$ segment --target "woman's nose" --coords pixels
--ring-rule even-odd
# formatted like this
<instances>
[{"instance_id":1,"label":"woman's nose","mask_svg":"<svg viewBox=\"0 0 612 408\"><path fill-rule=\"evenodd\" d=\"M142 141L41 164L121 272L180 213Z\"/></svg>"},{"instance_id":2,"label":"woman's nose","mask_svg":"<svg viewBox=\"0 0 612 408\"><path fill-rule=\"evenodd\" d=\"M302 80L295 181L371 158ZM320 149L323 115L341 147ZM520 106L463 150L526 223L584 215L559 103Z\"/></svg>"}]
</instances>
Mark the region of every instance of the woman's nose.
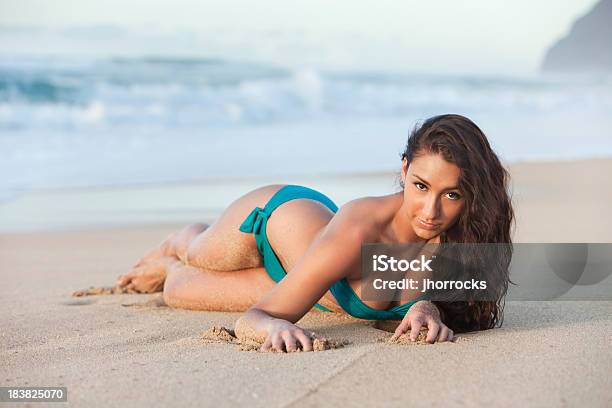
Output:
<instances>
[{"instance_id":1,"label":"woman's nose","mask_svg":"<svg viewBox=\"0 0 612 408\"><path fill-rule=\"evenodd\" d=\"M422 211L422 217L424 221L432 221L436 219L438 215L438 198L434 196L427 198Z\"/></svg>"}]
</instances>

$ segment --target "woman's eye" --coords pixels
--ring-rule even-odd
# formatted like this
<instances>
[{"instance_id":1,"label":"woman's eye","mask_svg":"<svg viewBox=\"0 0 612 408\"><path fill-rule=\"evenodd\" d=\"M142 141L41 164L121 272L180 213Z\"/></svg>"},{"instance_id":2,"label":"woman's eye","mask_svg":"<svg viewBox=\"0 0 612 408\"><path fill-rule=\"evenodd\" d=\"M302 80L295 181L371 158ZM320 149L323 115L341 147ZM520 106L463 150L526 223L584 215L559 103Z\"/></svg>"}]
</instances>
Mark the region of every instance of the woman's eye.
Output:
<instances>
[{"instance_id":1,"label":"woman's eye","mask_svg":"<svg viewBox=\"0 0 612 408\"><path fill-rule=\"evenodd\" d=\"M413 184L418 188L416 189L422 190L426 190L426 186L423 184L419 182L417 182Z\"/></svg>"},{"instance_id":2,"label":"woman's eye","mask_svg":"<svg viewBox=\"0 0 612 408\"><path fill-rule=\"evenodd\" d=\"M447 193L448 198L452 200L457 200L461 197L458 193L452 192L448 192L450 193Z\"/></svg>"}]
</instances>

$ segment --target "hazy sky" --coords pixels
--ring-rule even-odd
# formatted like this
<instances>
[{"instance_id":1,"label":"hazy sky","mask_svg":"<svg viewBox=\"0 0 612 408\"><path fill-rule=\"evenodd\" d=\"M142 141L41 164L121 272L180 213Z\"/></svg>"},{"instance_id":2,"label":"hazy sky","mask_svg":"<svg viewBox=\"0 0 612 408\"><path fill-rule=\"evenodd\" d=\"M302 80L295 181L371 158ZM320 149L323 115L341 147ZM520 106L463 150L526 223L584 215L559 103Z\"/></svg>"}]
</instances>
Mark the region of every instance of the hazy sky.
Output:
<instances>
[{"instance_id":1,"label":"hazy sky","mask_svg":"<svg viewBox=\"0 0 612 408\"><path fill-rule=\"evenodd\" d=\"M449 1L397 0L299 0L227 0L219 1L185 0L164 1L158 0L0 0L0 26L32 26L53 28L82 27L103 24L117 25L138 33L157 31L168 34L191 31L202 34L221 30L229 37L231 32L242 33L247 32L266 33L266 41L274 43L285 39L281 33L292 33L308 39L304 42L303 64L314 61L353 65L362 64L375 66L384 62L401 68L417 64L425 70L443 71L448 69L469 72L531 72L536 71L545 48L568 31L574 19L590 10L597 0L516 0L510 1L488 0ZM258 54L273 58L280 48L262 42L256 35ZM237 45L226 38L210 38L210 49L230 48ZM188 53L189 47L182 48L171 41L161 45L158 40L157 45L169 52ZM6 36L3 43L0 37L0 52L15 50ZM313 43L317 51L307 50ZM195 54L205 53L203 49L198 49ZM21 49L28 46L20 44Z\"/></svg>"}]
</instances>

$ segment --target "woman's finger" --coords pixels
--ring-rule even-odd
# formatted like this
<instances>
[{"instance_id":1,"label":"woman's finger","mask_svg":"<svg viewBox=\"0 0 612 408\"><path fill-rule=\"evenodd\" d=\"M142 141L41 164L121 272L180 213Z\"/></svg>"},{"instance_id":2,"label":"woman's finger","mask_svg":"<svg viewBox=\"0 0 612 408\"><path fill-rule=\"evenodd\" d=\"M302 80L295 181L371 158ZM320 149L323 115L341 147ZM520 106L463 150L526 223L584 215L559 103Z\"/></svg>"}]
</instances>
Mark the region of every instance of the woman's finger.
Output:
<instances>
[{"instance_id":1,"label":"woman's finger","mask_svg":"<svg viewBox=\"0 0 612 408\"><path fill-rule=\"evenodd\" d=\"M395 340L396 339L403 334L409 329L411 328L410 320L403 320L398 326L395 331L393 336L392 336L391 340Z\"/></svg>"},{"instance_id":2,"label":"woman's finger","mask_svg":"<svg viewBox=\"0 0 612 408\"><path fill-rule=\"evenodd\" d=\"M442 326L439 332L437 341L440 342L444 342L449 340L449 334L450 330L446 326Z\"/></svg>"},{"instance_id":3,"label":"woman's finger","mask_svg":"<svg viewBox=\"0 0 612 408\"><path fill-rule=\"evenodd\" d=\"M302 350L305 351L312 351L313 349L312 344L312 340L310 340L314 338L314 333L310 332L309 333L305 333L301 331L299 331L295 333L297 340L299 341L302 346Z\"/></svg>"},{"instance_id":4,"label":"woman's finger","mask_svg":"<svg viewBox=\"0 0 612 408\"><path fill-rule=\"evenodd\" d=\"M310 339L320 338L319 337L314 331L307 330L304 330L304 331Z\"/></svg>"},{"instance_id":5,"label":"woman's finger","mask_svg":"<svg viewBox=\"0 0 612 408\"><path fill-rule=\"evenodd\" d=\"M260 349L262 351L268 351L271 347L272 343L271 342L270 336L269 338L268 336L262 345Z\"/></svg>"},{"instance_id":6,"label":"woman's finger","mask_svg":"<svg viewBox=\"0 0 612 408\"><path fill-rule=\"evenodd\" d=\"M420 320L415 319L415 321L411 323L411 330L410 337L411 341L416 341L421 328L423 324Z\"/></svg>"},{"instance_id":7,"label":"woman's finger","mask_svg":"<svg viewBox=\"0 0 612 408\"><path fill-rule=\"evenodd\" d=\"M131 279L131 275L129 274L125 274L127 275L123 275L116 281L116 285L119 286L124 286L128 284L129 283Z\"/></svg>"},{"instance_id":8,"label":"woman's finger","mask_svg":"<svg viewBox=\"0 0 612 408\"><path fill-rule=\"evenodd\" d=\"M272 349L278 352L283 352L283 340L279 333L277 333L273 335L272 340Z\"/></svg>"},{"instance_id":9,"label":"woman's finger","mask_svg":"<svg viewBox=\"0 0 612 408\"><path fill-rule=\"evenodd\" d=\"M437 322L430 321L428 324L428 331L426 339L426 341L430 343L434 343L437 337L440 330L440 326Z\"/></svg>"},{"instance_id":10,"label":"woman's finger","mask_svg":"<svg viewBox=\"0 0 612 408\"><path fill-rule=\"evenodd\" d=\"M288 352L293 352L297 350L296 343L296 341L292 333L288 332L283 332L282 336L284 344L285 344L285 350Z\"/></svg>"},{"instance_id":11,"label":"woman's finger","mask_svg":"<svg viewBox=\"0 0 612 408\"><path fill-rule=\"evenodd\" d=\"M127 290L129 294L130 292L128 291L138 292L135 287L135 285L133 281L130 281L128 284L124 285L125 290Z\"/></svg>"}]
</instances>

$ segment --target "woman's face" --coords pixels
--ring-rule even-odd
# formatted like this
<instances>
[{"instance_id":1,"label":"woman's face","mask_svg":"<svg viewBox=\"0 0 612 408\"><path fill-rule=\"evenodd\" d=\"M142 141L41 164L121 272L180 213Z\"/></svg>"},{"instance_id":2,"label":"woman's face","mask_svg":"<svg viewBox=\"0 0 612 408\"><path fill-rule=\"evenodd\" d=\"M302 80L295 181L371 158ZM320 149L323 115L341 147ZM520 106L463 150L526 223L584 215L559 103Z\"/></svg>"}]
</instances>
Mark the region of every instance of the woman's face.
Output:
<instances>
[{"instance_id":1,"label":"woman's face","mask_svg":"<svg viewBox=\"0 0 612 408\"><path fill-rule=\"evenodd\" d=\"M414 157L409 167L405 158L402 167L402 178L404 182L404 211L417 236L425 240L429 240L439 235L453 226L461 212L465 201L461 192L458 187L460 174L460 169L454 164L448 162L439 154L426 153Z\"/></svg>"}]
</instances>

